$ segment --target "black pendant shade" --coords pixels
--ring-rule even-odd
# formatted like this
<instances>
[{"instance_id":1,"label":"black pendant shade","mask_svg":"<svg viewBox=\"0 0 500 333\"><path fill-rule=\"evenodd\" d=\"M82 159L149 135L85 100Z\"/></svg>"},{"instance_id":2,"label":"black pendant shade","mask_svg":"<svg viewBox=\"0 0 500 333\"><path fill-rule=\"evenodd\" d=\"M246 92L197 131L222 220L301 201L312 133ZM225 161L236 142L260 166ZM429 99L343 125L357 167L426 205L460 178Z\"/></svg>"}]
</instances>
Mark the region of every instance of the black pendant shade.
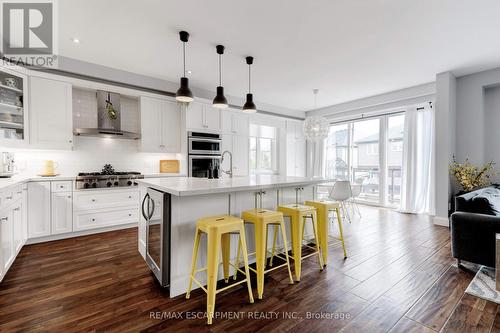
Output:
<instances>
[{"instance_id":1,"label":"black pendant shade","mask_svg":"<svg viewBox=\"0 0 500 333\"><path fill-rule=\"evenodd\" d=\"M224 89L222 85L222 76L221 59L223 52L224 54L224 49L225 49L223 45L218 45L217 44L216 49L219 59L219 85L216 89L216 95L214 99L213 100L213 107L218 108L226 108L228 107L228 103L226 98L224 95Z\"/></svg>"},{"instance_id":2,"label":"black pendant shade","mask_svg":"<svg viewBox=\"0 0 500 333\"><path fill-rule=\"evenodd\" d=\"M176 101L188 103L193 101L193 94L189 87L189 81L186 76L185 55L185 43L187 43L189 38L189 33L185 31L180 31L179 33L180 39L183 44L183 71L184 75L180 79L180 86L176 93Z\"/></svg>"},{"instance_id":3,"label":"black pendant shade","mask_svg":"<svg viewBox=\"0 0 500 333\"><path fill-rule=\"evenodd\" d=\"M217 108L226 108L228 107L228 103L226 98L224 95L224 89L222 86L218 86L216 89L217 93L213 101L213 106Z\"/></svg>"},{"instance_id":4,"label":"black pendant shade","mask_svg":"<svg viewBox=\"0 0 500 333\"><path fill-rule=\"evenodd\" d=\"M192 92L189 88L189 81L187 77L181 77L180 80L180 88L177 90L176 95L176 100L182 102L189 102L193 101L193 96Z\"/></svg>"},{"instance_id":5,"label":"black pendant shade","mask_svg":"<svg viewBox=\"0 0 500 333\"><path fill-rule=\"evenodd\" d=\"M242 111L246 113L253 113L257 112L257 108L254 102L253 101L253 95L251 92L251 66L253 63L253 57L249 56L247 57L246 58L246 62L248 66L249 73L248 78L248 92L246 96L246 101L242 108Z\"/></svg>"},{"instance_id":6,"label":"black pendant shade","mask_svg":"<svg viewBox=\"0 0 500 333\"><path fill-rule=\"evenodd\" d=\"M253 101L253 94L249 93L246 96L246 101L242 109L244 111L242 112L251 113L255 113L257 110L257 108L254 102Z\"/></svg>"}]
</instances>

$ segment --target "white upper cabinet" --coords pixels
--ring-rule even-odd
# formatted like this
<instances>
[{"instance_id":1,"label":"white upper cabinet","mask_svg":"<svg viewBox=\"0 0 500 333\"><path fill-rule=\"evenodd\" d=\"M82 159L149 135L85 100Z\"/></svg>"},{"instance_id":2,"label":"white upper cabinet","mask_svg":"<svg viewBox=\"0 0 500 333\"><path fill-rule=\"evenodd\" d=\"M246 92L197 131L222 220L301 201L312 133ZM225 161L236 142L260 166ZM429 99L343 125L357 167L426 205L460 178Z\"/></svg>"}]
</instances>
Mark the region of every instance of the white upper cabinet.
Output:
<instances>
[{"instance_id":1,"label":"white upper cabinet","mask_svg":"<svg viewBox=\"0 0 500 333\"><path fill-rule=\"evenodd\" d=\"M73 140L72 125L72 87L70 83L45 78L35 77L30 77L29 82L30 110L30 142L35 148L54 149L71 149Z\"/></svg>"},{"instance_id":2,"label":"white upper cabinet","mask_svg":"<svg viewBox=\"0 0 500 333\"><path fill-rule=\"evenodd\" d=\"M202 130L215 131L217 132L221 130L221 111L218 109L212 107L211 105L198 102L191 102L186 109L186 128L190 130Z\"/></svg>"},{"instance_id":3,"label":"white upper cabinet","mask_svg":"<svg viewBox=\"0 0 500 333\"><path fill-rule=\"evenodd\" d=\"M299 121L287 120L286 126L287 130L286 141L287 139L286 150L286 171L288 176L306 177L306 150L307 144L305 138L303 134L303 122Z\"/></svg>"},{"instance_id":4,"label":"white upper cabinet","mask_svg":"<svg viewBox=\"0 0 500 333\"><path fill-rule=\"evenodd\" d=\"M181 107L175 102L164 99L147 97L141 97L140 105L141 111L141 151L146 152L158 152L179 153L181 149Z\"/></svg>"},{"instance_id":5,"label":"white upper cabinet","mask_svg":"<svg viewBox=\"0 0 500 333\"><path fill-rule=\"evenodd\" d=\"M221 131L224 133L228 133L240 135L245 136L249 136L249 117L248 115L236 110L235 111L229 110L222 110L221 113Z\"/></svg>"},{"instance_id":6,"label":"white upper cabinet","mask_svg":"<svg viewBox=\"0 0 500 333\"><path fill-rule=\"evenodd\" d=\"M222 140L222 151L228 151L232 153L233 171L233 176L248 176L249 172L249 136L244 136L228 134L222 134L221 138ZM221 177L228 177L222 170L229 171L230 164L229 159L226 155L226 157L221 165Z\"/></svg>"}]
</instances>

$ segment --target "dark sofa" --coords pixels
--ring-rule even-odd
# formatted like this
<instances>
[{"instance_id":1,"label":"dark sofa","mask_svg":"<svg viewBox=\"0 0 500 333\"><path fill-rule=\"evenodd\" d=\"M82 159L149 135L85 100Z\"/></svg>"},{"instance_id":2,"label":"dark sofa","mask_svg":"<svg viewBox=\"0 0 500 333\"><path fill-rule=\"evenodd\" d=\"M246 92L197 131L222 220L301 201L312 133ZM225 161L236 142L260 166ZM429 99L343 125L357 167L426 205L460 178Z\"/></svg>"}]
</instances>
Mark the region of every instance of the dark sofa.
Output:
<instances>
[{"instance_id":1,"label":"dark sofa","mask_svg":"<svg viewBox=\"0 0 500 333\"><path fill-rule=\"evenodd\" d=\"M463 260L491 267L495 267L495 241L496 233L500 233L500 185L493 185L455 197L455 211L451 216L451 228L452 254L458 261Z\"/></svg>"}]
</instances>

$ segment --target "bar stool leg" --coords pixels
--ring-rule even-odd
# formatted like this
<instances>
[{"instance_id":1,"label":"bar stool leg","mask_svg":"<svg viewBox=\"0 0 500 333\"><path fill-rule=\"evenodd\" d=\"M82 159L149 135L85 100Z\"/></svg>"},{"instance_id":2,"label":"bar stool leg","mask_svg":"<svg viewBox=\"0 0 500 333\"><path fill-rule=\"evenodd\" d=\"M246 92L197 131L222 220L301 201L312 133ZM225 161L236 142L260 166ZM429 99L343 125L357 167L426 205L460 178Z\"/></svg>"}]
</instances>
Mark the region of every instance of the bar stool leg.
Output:
<instances>
[{"instance_id":1,"label":"bar stool leg","mask_svg":"<svg viewBox=\"0 0 500 333\"><path fill-rule=\"evenodd\" d=\"M199 247L200 240L201 236L201 232L196 228L195 235L193 250L192 259L191 271L190 276L188 288L186 294L186 299L190 299L190 292L192 288L192 283L194 276L197 264L197 258Z\"/></svg>"},{"instance_id":2,"label":"bar stool leg","mask_svg":"<svg viewBox=\"0 0 500 333\"><path fill-rule=\"evenodd\" d=\"M283 240L284 245L284 249L287 265L288 272L289 274L290 284L294 284L293 279L290 267L288 252L288 245L286 233L285 228L283 220L280 224Z\"/></svg>"},{"instance_id":3,"label":"bar stool leg","mask_svg":"<svg viewBox=\"0 0 500 333\"><path fill-rule=\"evenodd\" d=\"M243 225L240 229L240 238L243 255L245 271L249 296L249 299L250 303L254 303L254 300L252 290L248 265L248 257L247 246L245 236L245 229Z\"/></svg>"},{"instance_id":4,"label":"bar stool leg","mask_svg":"<svg viewBox=\"0 0 500 333\"><path fill-rule=\"evenodd\" d=\"M207 234L208 234L207 247L208 248L207 255L207 321L209 325L212 324L214 314L215 304L216 290L219 260L220 243L221 235L217 232L209 230Z\"/></svg>"},{"instance_id":5,"label":"bar stool leg","mask_svg":"<svg viewBox=\"0 0 500 333\"><path fill-rule=\"evenodd\" d=\"M256 258L257 284L258 298L262 300L264 285L264 274L266 258L267 245L266 243L267 239L266 234L267 228L266 224L262 223L263 224L255 224L255 236Z\"/></svg>"},{"instance_id":6,"label":"bar stool leg","mask_svg":"<svg viewBox=\"0 0 500 333\"><path fill-rule=\"evenodd\" d=\"M313 229L315 239L316 247L316 251L318 251L318 257L320 268L320 270L323 270L324 266L322 259L321 251L320 251L318 234L317 229L318 231L317 224L317 215L315 211L312 215L312 219Z\"/></svg>"},{"instance_id":7,"label":"bar stool leg","mask_svg":"<svg viewBox=\"0 0 500 333\"><path fill-rule=\"evenodd\" d=\"M342 223L342 219L341 217L339 208L336 208L335 210L336 212L339 229L339 232L342 245L344 254L344 259L347 258L347 254L345 245L344 240L343 230Z\"/></svg>"},{"instance_id":8,"label":"bar stool leg","mask_svg":"<svg viewBox=\"0 0 500 333\"><path fill-rule=\"evenodd\" d=\"M296 281L300 281L301 273L301 261L302 253L301 249L302 241L301 235L302 231L303 221L302 217L297 214L292 216L291 217L292 244L294 263Z\"/></svg>"},{"instance_id":9,"label":"bar stool leg","mask_svg":"<svg viewBox=\"0 0 500 333\"><path fill-rule=\"evenodd\" d=\"M224 278L226 283L228 283L229 279L230 254L230 240L231 234L227 233L221 235L222 258L223 266Z\"/></svg>"},{"instance_id":10,"label":"bar stool leg","mask_svg":"<svg viewBox=\"0 0 500 333\"><path fill-rule=\"evenodd\" d=\"M276 246L278 233L279 227L278 225L275 225L274 228L273 243L271 255L270 262L269 266L272 267L273 265L273 259L275 254L275 250Z\"/></svg>"},{"instance_id":11,"label":"bar stool leg","mask_svg":"<svg viewBox=\"0 0 500 333\"><path fill-rule=\"evenodd\" d=\"M233 278L235 280L237 279L238 271L236 268L238 268L239 266L239 262L241 254L241 238L239 235L238 242L237 255L235 261L235 272Z\"/></svg>"},{"instance_id":12,"label":"bar stool leg","mask_svg":"<svg viewBox=\"0 0 500 333\"><path fill-rule=\"evenodd\" d=\"M317 222L318 228L319 244L322 252L323 262L326 267L328 260L328 211L325 209L317 208Z\"/></svg>"}]
</instances>

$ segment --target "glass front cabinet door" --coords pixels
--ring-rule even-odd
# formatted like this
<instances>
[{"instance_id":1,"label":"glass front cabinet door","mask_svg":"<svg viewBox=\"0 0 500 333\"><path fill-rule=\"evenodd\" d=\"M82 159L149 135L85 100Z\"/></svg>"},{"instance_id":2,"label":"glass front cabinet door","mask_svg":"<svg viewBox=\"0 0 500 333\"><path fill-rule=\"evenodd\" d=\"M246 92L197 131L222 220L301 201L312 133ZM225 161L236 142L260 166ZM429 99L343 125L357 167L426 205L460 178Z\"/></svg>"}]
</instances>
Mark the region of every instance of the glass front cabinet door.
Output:
<instances>
[{"instance_id":1,"label":"glass front cabinet door","mask_svg":"<svg viewBox=\"0 0 500 333\"><path fill-rule=\"evenodd\" d=\"M27 76L2 66L0 69L0 146L9 147L13 147L22 146L28 143L27 132L28 134L27 123L27 105L28 101L27 94Z\"/></svg>"}]
</instances>

